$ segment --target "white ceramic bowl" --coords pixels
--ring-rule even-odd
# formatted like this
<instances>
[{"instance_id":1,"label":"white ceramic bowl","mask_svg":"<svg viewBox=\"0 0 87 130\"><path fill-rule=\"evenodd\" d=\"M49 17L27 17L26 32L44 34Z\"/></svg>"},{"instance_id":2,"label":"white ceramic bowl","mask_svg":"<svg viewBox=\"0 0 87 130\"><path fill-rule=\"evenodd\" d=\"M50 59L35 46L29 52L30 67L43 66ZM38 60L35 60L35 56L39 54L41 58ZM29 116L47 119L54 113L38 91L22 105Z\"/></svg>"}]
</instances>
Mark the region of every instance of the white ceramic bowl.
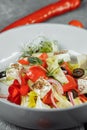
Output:
<instances>
[{"instance_id":1,"label":"white ceramic bowl","mask_svg":"<svg viewBox=\"0 0 87 130\"><path fill-rule=\"evenodd\" d=\"M58 40L62 47L65 48L77 51L78 52L82 52L87 53L87 32L85 29L81 29L79 28L66 25L54 24L35 24L33 25L25 26L13 29L12 29L1 34L0 35L0 70L4 69L9 63L15 61L15 58L17 58L19 52L21 47L22 46L27 43L31 41L35 38L39 36L44 36L51 40ZM87 121L87 104L85 104L71 108L59 110L55 109L56 110L47 110L35 109L31 109L19 106L12 103L6 101L2 99L0 99L0 118L1 118L8 121L9 122L17 125L22 127L36 129L51 129L49 130L57 129L61 129L73 127L81 124L82 123ZM5 92L5 89L1 90ZM0 82L0 86L2 85Z\"/></svg>"}]
</instances>

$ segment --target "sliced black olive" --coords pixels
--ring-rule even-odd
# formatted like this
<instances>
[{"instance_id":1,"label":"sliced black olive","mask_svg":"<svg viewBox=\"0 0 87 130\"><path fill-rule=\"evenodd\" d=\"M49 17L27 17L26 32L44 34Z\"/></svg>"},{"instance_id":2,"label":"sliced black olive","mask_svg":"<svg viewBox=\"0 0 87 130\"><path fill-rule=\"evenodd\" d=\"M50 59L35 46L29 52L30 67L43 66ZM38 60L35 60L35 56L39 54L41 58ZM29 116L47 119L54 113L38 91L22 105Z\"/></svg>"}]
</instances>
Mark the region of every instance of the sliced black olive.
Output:
<instances>
[{"instance_id":1,"label":"sliced black olive","mask_svg":"<svg viewBox=\"0 0 87 130\"><path fill-rule=\"evenodd\" d=\"M66 70L62 65L61 68L62 70Z\"/></svg>"},{"instance_id":2,"label":"sliced black olive","mask_svg":"<svg viewBox=\"0 0 87 130\"><path fill-rule=\"evenodd\" d=\"M73 73L73 77L78 78L79 78L83 76L85 72L84 73L84 69L80 68L76 68L75 70L74 68L72 75Z\"/></svg>"},{"instance_id":3,"label":"sliced black olive","mask_svg":"<svg viewBox=\"0 0 87 130\"><path fill-rule=\"evenodd\" d=\"M79 97L78 96L78 92L76 92L73 88L72 92L73 94L73 98Z\"/></svg>"},{"instance_id":4,"label":"sliced black olive","mask_svg":"<svg viewBox=\"0 0 87 130\"><path fill-rule=\"evenodd\" d=\"M2 71L1 73L0 71L0 78L6 77L6 71Z\"/></svg>"},{"instance_id":5,"label":"sliced black olive","mask_svg":"<svg viewBox=\"0 0 87 130\"><path fill-rule=\"evenodd\" d=\"M87 97L87 94L84 94L85 97Z\"/></svg>"}]
</instances>

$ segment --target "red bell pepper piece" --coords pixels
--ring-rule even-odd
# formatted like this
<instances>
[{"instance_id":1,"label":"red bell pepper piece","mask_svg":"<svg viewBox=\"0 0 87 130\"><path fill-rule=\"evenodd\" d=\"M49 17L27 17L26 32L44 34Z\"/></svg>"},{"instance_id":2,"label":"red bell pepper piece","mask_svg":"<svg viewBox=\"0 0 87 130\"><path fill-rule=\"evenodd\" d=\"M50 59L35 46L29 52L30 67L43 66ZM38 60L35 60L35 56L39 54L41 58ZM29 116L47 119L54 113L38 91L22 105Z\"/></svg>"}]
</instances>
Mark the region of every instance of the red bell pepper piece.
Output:
<instances>
[{"instance_id":1,"label":"red bell pepper piece","mask_svg":"<svg viewBox=\"0 0 87 130\"><path fill-rule=\"evenodd\" d=\"M29 91L30 90L26 80L26 76L25 74L22 78L22 84L19 83L18 80L14 80L13 84L9 86L8 90L9 94L8 98L6 99L12 102L20 105L21 101L21 96L23 96L27 95L27 94Z\"/></svg>"},{"instance_id":2,"label":"red bell pepper piece","mask_svg":"<svg viewBox=\"0 0 87 130\"><path fill-rule=\"evenodd\" d=\"M9 86L8 91L12 98L13 97L17 97L15 96L20 95L19 88L20 88L20 84L19 84L18 80L15 79L12 85Z\"/></svg>"},{"instance_id":3,"label":"red bell pepper piece","mask_svg":"<svg viewBox=\"0 0 87 130\"><path fill-rule=\"evenodd\" d=\"M10 94L7 99L9 101L16 104L20 105L21 103L21 96L19 95L13 98Z\"/></svg>"},{"instance_id":4,"label":"red bell pepper piece","mask_svg":"<svg viewBox=\"0 0 87 130\"><path fill-rule=\"evenodd\" d=\"M20 106L21 100L21 96L19 91L20 87L20 85L18 81L19 80L14 80L13 84L9 86L8 90L9 94L8 98L6 99L9 100L11 102L16 103L14 104L19 104Z\"/></svg>"},{"instance_id":5,"label":"red bell pepper piece","mask_svg":"<svg viewBox=\"0 0 87 130\"><path fill-rule=\"evenodd\" d=\"M20 88L20 84L18 80L16 78L13 83L13 85L14 85L19 88Z\"/></svg>"},{"instance_id":6,"label":"red bell pepper piece","mask_svg":"<svg viewBox=\"0 0 87 130\"><path fill-rule=\"evenodd\" d=\"M16 86L12 85L11 85L8 90L8 91L11 96L11 97L15 97L20 94L19 90Z\"/></svg>"},{"instance_id":7,"label":"red bell pepper piece","mask_svg":"<svg viewBox=\"0 0 87 130\"><path fill-rule=\"evenodd\" d=\"M29 78L28 77L26 74L21 74L20 79L21 77L21 85L26 85Z\"/></svg>"},{"instance_id":8,"label":"red bell pepper piece","mask_svg":"<svg viewBox=\"0 0 87 130\"><path fill-rule=\"evenodd\" d=\"M29 86L26 84L27 85L22 85L19 91L21 92L19 93L23 96L27 95L27 94L30 90Z\"/></svg>"}]
</instances>

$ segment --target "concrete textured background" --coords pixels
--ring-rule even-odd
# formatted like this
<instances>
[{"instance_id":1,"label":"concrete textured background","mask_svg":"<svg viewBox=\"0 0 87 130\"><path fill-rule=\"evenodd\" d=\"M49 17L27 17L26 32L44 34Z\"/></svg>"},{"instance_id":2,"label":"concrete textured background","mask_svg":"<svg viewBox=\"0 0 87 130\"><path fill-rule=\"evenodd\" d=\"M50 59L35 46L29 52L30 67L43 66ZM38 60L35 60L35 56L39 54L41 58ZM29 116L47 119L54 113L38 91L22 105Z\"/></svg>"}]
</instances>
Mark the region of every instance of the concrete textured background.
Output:
<instances>
[{"instance_id":1,"label":"concrete textured background","mask_svg":"<svg viewBox=\"0 0 87 130\"><path fill-rule=\"evenodd\" d=\"M6 26L18 19L23 17L30 13L31 13L36 10L44 6L53 2L58 1L56 0L0 0L0 29L1 29ZM65 14L57 17L52 18L49 20L45 22L52 23L58 23L67 24L70 20L75 19L77 19L81 21L81 23L82 21L84 25L87 29L87 0L83 0L81 7L76 10Z\"/></svg>"},{"instance_id":2,"label":"concrete textured background","mask_svg":"<svg viewBox=\"0 0 87 130\"><path fill-rule=\"evenodd\" d=\"M42 7L53 2L58 1L56 0L0 0L0 30L3 29L3 28L16 20L25 16L28 14L29 14ZM84 25L85 28L87 28L87 0L83 0L82 4L81 4L80 8L79 8L76 10L57 17L52 18L49 20L45 22L49 23L55 23L68 24L69 21L73 19L77 19L81 21ZM11 124L10 124L7 122L0 120L0 130L25 130L27 129L17 127ZM73 128L70 130L85 130L83 125L79 128L73 129Z\"/></svg>"}]
</instances>

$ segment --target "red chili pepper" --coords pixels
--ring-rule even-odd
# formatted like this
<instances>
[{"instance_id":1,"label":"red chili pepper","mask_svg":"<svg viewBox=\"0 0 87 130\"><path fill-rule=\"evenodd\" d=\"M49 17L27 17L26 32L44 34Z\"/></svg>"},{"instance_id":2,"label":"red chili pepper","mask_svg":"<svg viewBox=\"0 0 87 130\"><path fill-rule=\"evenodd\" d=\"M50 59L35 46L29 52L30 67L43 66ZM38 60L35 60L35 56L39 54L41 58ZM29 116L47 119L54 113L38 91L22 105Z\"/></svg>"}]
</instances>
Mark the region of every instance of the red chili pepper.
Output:
<instances>
[{"instance_id":1,"label":"red chili pepper","mask_svg":"<svg viewBox=\"0 0 87 130\"><path fill-rule=\"evenodd\" d=\"M78 20L72 20L67 24L74 26L81 28L84 28L84 26L82 22Z\"/></svg>"},{"instance_id":2,"label":"red chili pepper","mask_svg":"<svg viewBox=\"0 0 87 130\"><path fill-rule=\"evenodd\" d=\"M67 12L77 9L81 4L81 0L59 0L59 1L48 5L40 9L35 12L28 15L23 18L20 19L9 25L0 31L1 32L2 32L15 27L27 24L39 23L45 21L50 18L56 16L58 16Z\"/></svg>"}]
</instances>

